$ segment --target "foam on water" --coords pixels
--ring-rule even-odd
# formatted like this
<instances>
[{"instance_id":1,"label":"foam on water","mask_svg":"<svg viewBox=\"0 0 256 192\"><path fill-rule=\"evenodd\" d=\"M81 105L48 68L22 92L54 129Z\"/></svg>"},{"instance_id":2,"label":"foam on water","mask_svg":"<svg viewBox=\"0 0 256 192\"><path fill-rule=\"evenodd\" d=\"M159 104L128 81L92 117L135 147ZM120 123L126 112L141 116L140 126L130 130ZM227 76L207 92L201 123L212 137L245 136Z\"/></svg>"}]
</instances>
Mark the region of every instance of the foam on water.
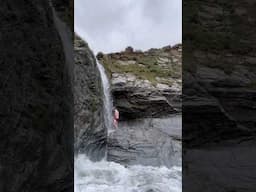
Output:
<instances>
[{"instance_id":1,"label":"foam on water","mask_svg":"<svg viewBox=\"0 0 256 192\"><path fill-rule=\"evenodd\" d=\"M108 162L104 160L98 162L94 162L90 161L87 157L83 155L79 155L75 160L75 192L181 192L181 167L174 167L170 169L164 167L160 167L142 166L140 165L125 167L122 165L112 162Z\"/></svg>"}]
</instances>

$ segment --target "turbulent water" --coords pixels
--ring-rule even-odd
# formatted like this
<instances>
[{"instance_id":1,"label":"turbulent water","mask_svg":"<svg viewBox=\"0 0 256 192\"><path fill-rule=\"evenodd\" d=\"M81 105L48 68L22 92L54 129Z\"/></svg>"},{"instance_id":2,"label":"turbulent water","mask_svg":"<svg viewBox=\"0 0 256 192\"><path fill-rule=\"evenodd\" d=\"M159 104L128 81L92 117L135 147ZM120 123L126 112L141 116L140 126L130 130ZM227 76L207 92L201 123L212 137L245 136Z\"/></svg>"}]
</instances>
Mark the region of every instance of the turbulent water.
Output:
<instances>
[{"instance_id":1,"label":"turbulent water","mask_svg":"<svg viewBox=\"0 0 256 192\"><path fill-rule=\"evenodd\" d=\"M119 164L112 162L108 162L104 160L99 162L92 162L83 155L79 155L75 160L75 192L181 192L181 167L174 167L170 169L164 167L160 167L140 166L140 165L125 167Z\"/></svg>"},{"instance_id":2,"label":"turbulent water","mask_svg":"<svg viewBox=\"0 0 256 192\"><path fill-rule=\"evenodd\" d=\"M107 128L108 131L112 130L112 118L113 120L112 114L113 104L111 95L110 90L110 84L104 68L97 60L97 66L100 72L101 80L103 85L104 103L104 116L105 124Z\"/></svg>"}]
</instances>

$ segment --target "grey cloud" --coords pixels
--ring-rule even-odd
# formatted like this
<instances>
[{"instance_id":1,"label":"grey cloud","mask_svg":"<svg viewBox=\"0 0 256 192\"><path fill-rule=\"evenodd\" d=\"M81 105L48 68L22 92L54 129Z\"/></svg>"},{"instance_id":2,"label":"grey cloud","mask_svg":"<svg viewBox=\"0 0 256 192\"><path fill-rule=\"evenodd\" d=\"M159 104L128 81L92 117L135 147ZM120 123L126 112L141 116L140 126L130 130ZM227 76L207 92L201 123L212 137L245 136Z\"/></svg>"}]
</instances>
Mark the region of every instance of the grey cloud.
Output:
<instances>
[{"instance_id":1,"label":"grey cloud","mask_svg":"<svg viewBox=\"0 0 256 192\"><path fill-rule=\"evenodd\" d=\"M86 39L94 51L113 52L122 50L129 45L133 46L136 49L141 49L143 50L155 47L155 48L164 46L170 44L180 43L182 38L182 31L181 27L182 25L181 0L75 0L75 30L82 38Z\"/></svg>"}]
</instances>

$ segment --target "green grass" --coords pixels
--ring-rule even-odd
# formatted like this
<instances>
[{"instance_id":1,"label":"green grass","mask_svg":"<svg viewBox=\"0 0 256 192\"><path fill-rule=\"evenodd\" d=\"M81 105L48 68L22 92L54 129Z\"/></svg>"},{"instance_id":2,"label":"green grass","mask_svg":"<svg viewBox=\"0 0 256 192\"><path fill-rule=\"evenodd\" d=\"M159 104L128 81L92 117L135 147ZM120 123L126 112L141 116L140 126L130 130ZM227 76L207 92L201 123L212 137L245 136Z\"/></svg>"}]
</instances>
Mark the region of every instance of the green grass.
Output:
<instances>
[{"instance_id":1,"label":"green grass","mask_svg":"<svg viewBox=\"0 0 256 192\"><path fill-rule=\"evenodd\" d=\"M157 57L151 56L146 56L142 57L136 58L136 64L122 65L119 64L116 60L105 57L102 62L106 69L109 76L113 73L131 73L135 75L140 79L148 80L152 83L154 84L161 83L155 78L159 77L164 79L165 77L166 79L170 77L179 78L181 75L181 66L179 65L170 65L170 68L167 69L160 66L157 62ZM168 79L165 83L166 83L170 82L169 81Z\"/></svg>"}]
</instances>

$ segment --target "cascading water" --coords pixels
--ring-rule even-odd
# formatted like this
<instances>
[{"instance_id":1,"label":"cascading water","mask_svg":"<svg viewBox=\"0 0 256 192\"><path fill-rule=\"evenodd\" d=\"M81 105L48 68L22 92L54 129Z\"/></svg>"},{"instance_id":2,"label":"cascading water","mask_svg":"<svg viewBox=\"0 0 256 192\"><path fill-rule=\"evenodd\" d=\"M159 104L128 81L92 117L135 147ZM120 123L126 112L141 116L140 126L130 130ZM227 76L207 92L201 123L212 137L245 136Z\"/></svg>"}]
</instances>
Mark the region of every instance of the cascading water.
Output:
<instances>
[{"instance_id":1,"label":"cascading water","mask_svg":"<svg viewBox=\"0 0 256 192\"><path fill-rule=\"evenodd\" d=\"M103 92L104 96L103 100L104 104L104 116L105 124L107 128L108 134L111 131L113 126L112 121L113 119L112 114L113 104L111 95L110 90L110 84L107 75L103 66L97 61L97 66L100 72L101 79L103 88Z\"/></svg>"}]
</instances>

